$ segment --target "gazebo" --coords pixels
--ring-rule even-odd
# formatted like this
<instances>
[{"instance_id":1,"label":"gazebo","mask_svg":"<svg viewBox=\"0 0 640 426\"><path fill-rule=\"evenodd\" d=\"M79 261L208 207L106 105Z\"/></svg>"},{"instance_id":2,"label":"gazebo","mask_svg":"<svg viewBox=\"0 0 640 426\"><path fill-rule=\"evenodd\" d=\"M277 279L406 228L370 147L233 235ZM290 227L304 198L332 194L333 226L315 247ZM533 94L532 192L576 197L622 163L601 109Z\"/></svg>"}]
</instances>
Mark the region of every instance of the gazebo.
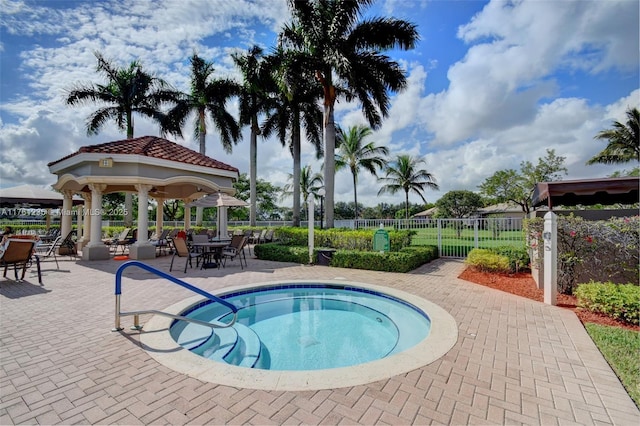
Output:
<instances>
[{"instance_id":1,"label":"gazebo","mask_svg":"<svg viewBox=\"0 0 640 426\"><path fill-rule=\"evenodd\" d=\"M83 146L78 151L48 164L50 171L58 176L54 188L63 194L61 233L66 235L71 229L73 194L79 194L84 200L84 207L78 215L79 243L82 248L82 257L86 260L109 259L109 249L102 241L102 198L104 194L116 192L138 193L138 239L130 248L129 257L133 259L147 259L155 257L155 247L148 242L148 203L150 197L156 199L160 207L165 199L180 199L187 203L210 193L221 193L234 194L233 182L238 179L238 169L184 147L174 142L154 136L144 136L95 145ZM159 208L156 216L157 232L162 229L162 208ZM185 227L189 227L190 210L187 210Z\"/></svg>"}]
</instances>

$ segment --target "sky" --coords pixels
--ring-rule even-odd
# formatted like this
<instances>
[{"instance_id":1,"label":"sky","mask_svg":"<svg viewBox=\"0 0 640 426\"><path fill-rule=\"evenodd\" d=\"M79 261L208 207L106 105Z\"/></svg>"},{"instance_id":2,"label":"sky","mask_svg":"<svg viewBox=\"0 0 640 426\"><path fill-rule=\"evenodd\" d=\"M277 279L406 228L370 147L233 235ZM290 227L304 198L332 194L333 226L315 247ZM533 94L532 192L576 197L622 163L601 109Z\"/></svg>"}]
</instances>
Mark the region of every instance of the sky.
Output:
<instances>
[{"instance_id":1,"label":"sky","mask_svg":"<svg viewBox=\"0 0 640 426\"><path fill-rule=\"evenodd\" d=\"M637 164L588 166L584 163L607 145L593 137L616 121L624 122L627 108L640 106L639 2L635 0L580 1L564 0L507 1L379 0L365 11L365 16L391 16L416 23L421 40L413 50L387 52L405 70L408 84L404 91L392 94L388 117L368 140L389 149L392 157L405 153L425 159L421 166L433 175L441 190L426 190L425 199L432 203L451 190L478 191L478 186L499 169L519 169L522 161L537 162L549 149L566 158L567 179L606 177L619 170L634 168ZM256 44L268 51L274 46L279 31L290 18L286 0L84 0L0 0L0 188L29 184L48 186L57 181L46 165L83 147L127 138L112 122L103 127L99 135L87 136L86 119L96 106L69 107L63 100L76 83L104 83L96 70L95 50L121 68L138 59L146 71L164 79L179 90L188 91L190 72L189 57L194 53L215 64L215 76L241 80L230 56ZM288 183L293 164L290 153L276 139L258 139L258 177L280 187ZM243 139L226 155L212 125L207 136L206 155L249 173L249 128L243 128ZM376 196L382 184L362 170L358 178L358 201L366 206L404 203L404 194ZM341 101L336 106L336 123L344 128L367 123L358 104ZM353 186L349 170L336 175L335 201L353 202ZM158 135L158 125L140 116L134 116L135 136ZM321 165L309 144L303 141L302 164L319 173ZM198 146L190 127L183 129L185 139L169 138L198 152ZM238 106L236 100L228 104L229 111L237 117ZM422 203L418 195L411 195L411 203Z\"/></svg>"}]
</instances>

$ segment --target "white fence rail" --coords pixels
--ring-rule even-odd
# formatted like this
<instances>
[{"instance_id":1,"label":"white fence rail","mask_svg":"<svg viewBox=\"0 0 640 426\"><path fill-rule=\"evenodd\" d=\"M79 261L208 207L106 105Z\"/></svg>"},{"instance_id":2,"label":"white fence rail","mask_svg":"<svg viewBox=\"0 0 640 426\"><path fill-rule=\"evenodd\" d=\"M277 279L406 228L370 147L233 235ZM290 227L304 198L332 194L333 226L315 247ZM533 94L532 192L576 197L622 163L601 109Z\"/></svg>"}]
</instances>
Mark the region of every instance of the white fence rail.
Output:
<instances>
[{"instance_id":1,"label":"white fence rail","mask_svg":"<svg viewBox=\"0 0 640 426\"><path fill-rule=\"evenodd\" d=\"M473 219L412 219L406 220L388 219L366 220L343 220L334 222L335 228L366 229L376 230L381 226L387 229L410 229L417 232L412 241L414 245L437 245L441 257L465 258L470 250L474 248L486 248L504 246L511 246L522 247L524 243L523 222L521 218L475 218ZM0 220L0 226L7 224L19 229L21 225L44 225L45 221L35 221L31 220L24 223ZM292 226L292 222L276 221L259 221L256 226L265 227ZM164 221L164 227L184 227L184 221ZM125 226L123 221L103 221L103 226ZM249 226L249 221L244 222L229 222L229 226L234 227ZM202 227L215 227L215 222L204 222ZM155 221L149 221L149 228L155 227ZM316 226L320 228L320 222L316 221ZM307 223L303 222L301 226L306 227Z\"/></svg>"}]
</instances>

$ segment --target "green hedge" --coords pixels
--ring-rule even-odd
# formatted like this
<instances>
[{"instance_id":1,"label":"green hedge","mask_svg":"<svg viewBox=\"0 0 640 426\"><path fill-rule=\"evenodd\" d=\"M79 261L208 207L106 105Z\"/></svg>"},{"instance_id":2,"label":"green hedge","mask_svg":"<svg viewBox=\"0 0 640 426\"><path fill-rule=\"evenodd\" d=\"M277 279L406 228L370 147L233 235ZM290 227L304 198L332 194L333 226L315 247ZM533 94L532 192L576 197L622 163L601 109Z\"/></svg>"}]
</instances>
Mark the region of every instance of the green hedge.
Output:
<instances>
[{"instance_id":1,"label":"green hedge","mask_svg":"<svg viewBox=\"0 0 640 426\"><path fill-rule=\"evenodd\" d=\"M373 251L373 238L376 230L355 230L337 229L333 228L324 230L314 229L314 244L319 247L329 247L337 249L369 251ZM308 246L308 229L296 227L280 227L276 229L276 235L279 240L284 243L296 246ZM416 235L416 231L410 230L403 230L401 231L389 231L390 243L390 250L394 252L411 245L411 239L413 235Z\"/></svg>"},{"instance_id":2,"label":"green hedge","mask_svg":"<svg viewBox=\"0 0 640 426\"><path fill-rule=\"evenodd\" d=\"M388 252L382 253L378 252L355 250L336 250L329 265L337 267L393 272L407 272L415 269L425 263L432 261L438 257L437 246L422 246L420 247L406 247L397 252ZM309 260L308 247L277 243L258 244L254 248L255 255L260 259L267 260L308 264ZM313 262L316 263L318 251L324 249L319 247L314 249Z\"/></svg>"},{"instance_id":3,"label":"green hedge","mask_svg":"<svg viewBox=\"0 0 640 426\"><path fill-rule=\"evenodd\" d=\"M640 325L640 286L632 284L615 284L611 282L592 282L578 285L575 294L578 300L578 306L585 308L593 312L601 313L616 319L635 325Z\"/></svg>"}]
</instances>

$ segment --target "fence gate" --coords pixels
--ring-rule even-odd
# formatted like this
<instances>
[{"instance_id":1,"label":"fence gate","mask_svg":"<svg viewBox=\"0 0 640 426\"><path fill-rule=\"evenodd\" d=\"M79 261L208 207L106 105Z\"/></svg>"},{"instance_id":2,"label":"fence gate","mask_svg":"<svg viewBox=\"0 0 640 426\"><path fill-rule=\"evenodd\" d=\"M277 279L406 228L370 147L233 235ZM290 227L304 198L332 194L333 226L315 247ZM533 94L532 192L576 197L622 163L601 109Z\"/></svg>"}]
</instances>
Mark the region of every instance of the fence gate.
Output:
<instances>
[{"instance_id":1,"label":"fence gate","mask_svg":"<svg viewBox=\"0 0 640 426\"><path fill-rule=\"evenodd\" d=\"M413 238L413 243L417 245L436 245L439 250L440 257L457 258L465 258L470 250L474 248L486 248L506 246L512 246L521 247L524 243L524 235L522 231L522 218L480 218L476 219L430 219L411 222L411 229L415 229L419 233Z\"/></svg>"}]
</instances>

